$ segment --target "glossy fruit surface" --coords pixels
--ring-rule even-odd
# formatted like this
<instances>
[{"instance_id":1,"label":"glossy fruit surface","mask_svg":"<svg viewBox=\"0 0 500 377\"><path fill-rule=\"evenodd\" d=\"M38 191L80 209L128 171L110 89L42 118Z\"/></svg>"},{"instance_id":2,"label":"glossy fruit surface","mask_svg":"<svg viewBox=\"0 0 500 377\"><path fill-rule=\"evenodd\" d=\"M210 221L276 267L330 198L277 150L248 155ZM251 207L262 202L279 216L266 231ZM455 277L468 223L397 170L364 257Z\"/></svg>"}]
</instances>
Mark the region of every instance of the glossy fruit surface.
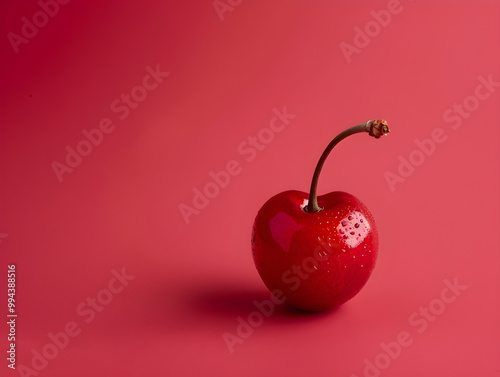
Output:
<instances>
[{"instance_id":1,"label":"glossy fruit surface","mask_svg":"<svg viewBox=\"0 0 500 377\"><path fill-rule=\"evenodd\" d=\"M352 195L344 192L333 192L317 198L321 211L310 213L305 211L308 201L308 194L298 191L285 191L269 199L259 211L255 220L252 235L252 249L255 265L264 283L271 292L277 289L284 293L286 303L299 309L311 311L321 311L330 309L344 303L356 295L366 283L375 265L378 248L378 236L373 216L362 202Z\"/></svg>"}]
</instances>

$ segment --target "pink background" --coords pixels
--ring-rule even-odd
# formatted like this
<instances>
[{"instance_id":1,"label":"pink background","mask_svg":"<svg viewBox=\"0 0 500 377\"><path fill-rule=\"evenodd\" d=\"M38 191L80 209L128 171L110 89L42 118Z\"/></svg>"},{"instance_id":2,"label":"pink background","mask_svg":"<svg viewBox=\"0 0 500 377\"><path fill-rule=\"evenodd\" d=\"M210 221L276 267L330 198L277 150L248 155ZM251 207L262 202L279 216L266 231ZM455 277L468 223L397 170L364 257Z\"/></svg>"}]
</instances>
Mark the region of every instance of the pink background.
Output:
<instances>
[{"instance_id":1,"label":"pink background","mask_svg":"<svg viewBox=\"0 0 500 377\"><path fill-rule=\"evenodd\" d=\"M211 1L149 1L68 2L15 51L7 35L21 32L24 16L29 20L41 9L37 1L0 2L0 98L0 201L1 351L7 351L7 264L17 264L17 366L32 367L33 351L41 352L68 323L75 322L81 331L39 372L39 376L350 376L377 375L377 371L364 371L369 362L385 366L380 376L500 376L499 208L500 87L479 90L481 100L473 100L481 76L500 82L500 3L496 1L402 1L386 27L370 29L374 37L347 61L339 44L354 44L355 29L375 20L370 12L387 9L387 1L243 1L219 17ZM246 319L256 308L252 302L270 298L253 265L249 241L252 223L260 206L274 194L289 189L307 191L316 161L327 143L342 129L376 118L387 119L393 133L378 141L359 134L342 143L327 161L319 185L320 194L341 189L361 198L375 216L380 234L379 260L373 275L360 294L334 312L307 315L281 306L230 353L222 334L236 333L238 316ZM102 118L110 118L116 128L60 182L50 164L64 161L68 144L73 148L84 138L82 131L97 128ZM208 173L222 171L230 160L237 160L242 171L186 225L178 207L180 203L192 205L195 188L202 189L211 179ZM123 120L109 106L143 81L146 66L170 74ZM297 116L251 161L237 147L268 126L274 109L284 109ZM76 309L90 297L104 296L114 270L136 276L88 324ZM437 307L447 279L468 287L433 320L412 324L410 317L421 308ZM421 164L392 191L383 174L397 173L401 155L407 159L412 155ZM414 140L428 139L440 127L447 138L422 162ZM413 342L387 363L381 343L393 343L402 332L408 332ZM475 110L459 118L460 128L442 118L448 109L464 101ZM22 375L8 368L4 356L0 365L3 376Z\"/></svg>"}]
</instances>

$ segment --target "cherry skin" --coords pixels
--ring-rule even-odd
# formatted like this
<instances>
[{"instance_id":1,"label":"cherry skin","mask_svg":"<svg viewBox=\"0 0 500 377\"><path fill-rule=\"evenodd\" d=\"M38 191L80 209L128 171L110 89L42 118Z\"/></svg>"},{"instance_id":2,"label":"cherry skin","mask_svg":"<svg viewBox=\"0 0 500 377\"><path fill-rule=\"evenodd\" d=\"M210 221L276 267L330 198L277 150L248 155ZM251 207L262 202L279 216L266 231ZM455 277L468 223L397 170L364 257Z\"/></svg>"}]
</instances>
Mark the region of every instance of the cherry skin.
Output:
<instances>
[{"instance_id":1,"label":"cherry skin","mask_svg":"<svg viewBox=\"0 0 500 377\"><path fill-rule=\"evenodd\" d=\"M317 197L316 188L321 167L329 153L338 142L351 134L365 131L377 138L390 132L385 121L370 121L365 124L357 126L343 132L330 143L320 159L314 175L310 194L298 191L286 191L276 195L267 201L259 211L256 217L252 233L252 250L254 262L261 278L268 289L292 307L309 311L323 311L339 306L352 298L361 290L368 280L375 266L378 250L378 235L374 218L366 206L358 199L352 195L344 192L333 192Z\"/></svg>"},{"instance_id":2,"label":"cherry skin","mask_svg":"<svg viewBox=\"0 0 500 377\"><path fill-rule=\"evenodd\" d=\"M375 265L378 249L378 235L373 217L364 204L352 195L344 192L333 192L318 198L318 202L324 209L315 213L307 213L304 209L308 201L307 193L296 191L286 191L275 196L265 203L256 217L252 238L253 259L261 278L271 292L277 289L284 293L285 300L290 306L309 311L324 311L340 305L356 295L366 283Z\"/></svg>"}]
</instances>

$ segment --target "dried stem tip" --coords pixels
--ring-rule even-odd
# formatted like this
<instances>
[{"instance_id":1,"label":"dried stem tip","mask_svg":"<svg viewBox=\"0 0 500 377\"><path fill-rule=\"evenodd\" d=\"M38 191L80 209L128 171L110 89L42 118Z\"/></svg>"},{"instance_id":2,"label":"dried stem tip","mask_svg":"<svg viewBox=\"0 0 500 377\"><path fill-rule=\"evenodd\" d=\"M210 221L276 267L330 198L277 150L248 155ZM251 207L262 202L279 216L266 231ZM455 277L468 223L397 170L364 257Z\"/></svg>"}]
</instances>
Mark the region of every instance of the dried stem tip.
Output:
<instances>
[{"instance_id":1,"label":"dried stem tip","mask_svg":"<svg viewBox=\"0 0 500 377\"><path fill-rule=\"evenodd\" d=\"M366 129L370 136L372 136L378 139L379 138L384 135L387 135L390 131L387 122L384 120L371 120L366 123Z\"/></svg>"}]
</instances>

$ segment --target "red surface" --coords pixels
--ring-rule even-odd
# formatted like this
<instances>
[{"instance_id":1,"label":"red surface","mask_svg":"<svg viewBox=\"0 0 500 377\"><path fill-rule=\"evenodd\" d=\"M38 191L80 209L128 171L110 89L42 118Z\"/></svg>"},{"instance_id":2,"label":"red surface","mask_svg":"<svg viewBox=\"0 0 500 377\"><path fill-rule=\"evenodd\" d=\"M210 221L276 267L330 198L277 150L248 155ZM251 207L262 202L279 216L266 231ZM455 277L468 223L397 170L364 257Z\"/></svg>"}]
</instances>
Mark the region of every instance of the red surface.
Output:
<instances>
[{"instance_id":1,"label":"red surface","mask_svg":"<svg viewBox=\"0 0 500 377\"><path fill-rule=\"evenodd\" d=\"M0 2L0 177L0 276L4 276L0 291L0 345L7 355L7 265L16 264L16 372L8 368L5 356L0 363L2 376L21 375L19 367L39 368L38 376L306 376L500 376L499 226L500 8L499 1L244 1L219 16L212 1L135 1L67 2L45 19L38 1ZM317 159L328 142L341 130L371 119L387 119L393 133L379 142L359 135L339 145L325 165L318 192L346 191L360 198L375 216L380 238L379 259L370 280L356 297L333 312L309 315L276 304L271 315L260 320L256 305L270 298L252 262L250 234L256 212L271 196L288 189L307 191ZM39 32L25 28L26 43L19 42L17 54L9 39L35 16ZM276 113L295 114L280 132L267 132ZM66 164L66 155L77 148L85 157L70 156L68 170L56 176L53 163ZM222 336L239 335L244 335L231 353ZM215 175L227 170L231 180L217 190ZM185 222L178 205L192 206L195 198L197 207ZM45 362L34 357L39 352L53 358ZM213 197L204 200L196 190L205 190Z\"/></svg>"}]
</instances>

